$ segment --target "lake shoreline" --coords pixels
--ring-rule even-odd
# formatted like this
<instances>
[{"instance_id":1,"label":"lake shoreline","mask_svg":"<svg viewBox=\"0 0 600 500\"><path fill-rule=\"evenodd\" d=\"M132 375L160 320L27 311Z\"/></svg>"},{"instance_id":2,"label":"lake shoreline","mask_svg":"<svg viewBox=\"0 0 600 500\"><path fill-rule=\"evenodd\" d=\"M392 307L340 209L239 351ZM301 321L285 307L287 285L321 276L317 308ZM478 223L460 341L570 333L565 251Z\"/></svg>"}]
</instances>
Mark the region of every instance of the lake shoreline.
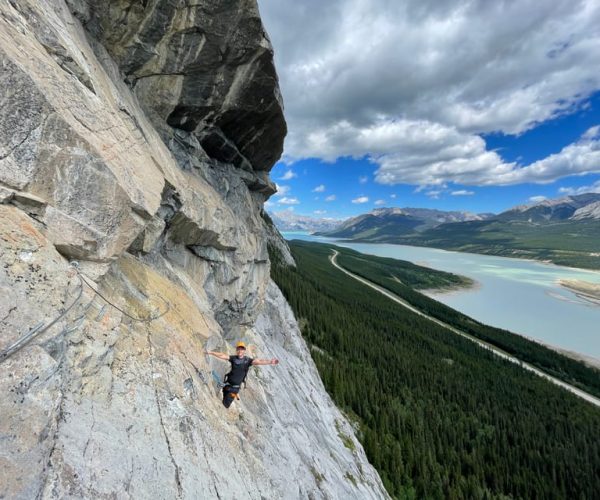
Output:
<instances>
[{"instance_id":1,"label":"lake shoreline","mask_svg":"<svg viewBox=\"0 0 600 500\"><path fill-rule=\"evenodd\" d=\"M454 294L470 292L474 292L482 288L483 285L478 281L470 278L468 279L472 282L467 284L461 285L451 285L443 287L437 288L420 289L416 289L416 291L434 299L438 296L442 295L447 296L451 294Z\"/></svg>"},{"instance_id":2,"label":"lake shoreline","mask_svg":"<svg viewBox=\"0 0 600 500\"><path fill-rule=\"evenodd\" d=\"M574 293L578 297L596 306L600 306L600 285L596 285L583 280L571 279L557 279L557 284L566 289Z\"/></svg>"},{"instance_id":3,"label":"lake shoreline","mask_svg":"<svg viewBox=\"0 0 600 500\"><path fill-rule=\"evenodd\" d=\"M517 332L511 332L554 351L564 356L579 362L589 367L596 369L600 371L600 359L574 351L563 348L540 340L527 335L520 334ZM416 290L419 292L435 300L437 298L442 295L461 293L462 292L474 291L483 285L473 279L474 285L470 287L460 287L458 286L446 289L434 289ZM600 299L594 302L594 304L600 306ZM577 297L581 295L576 293Z\"/></svg>"},{"instance_id":4,"label":"lake shoreline","mask_svg":"<svg viewBox=\"0 0 600 500\"><path fill-rule=\"evenodd\" d=\"M353 243L378 245L381 244L403 246L414 248L424 248L453 253L494 257L499 258L521 261L533 262L560 268L564 268L580 272L582 271L595 273L600 275L600 268L576 267L572 265L558 264L548 259L529 257L521 257L509 256L498 253L488 252L483 252L465 251L454 249L431 246L419 245L395 242L380 241L376 242L365 240L355 239L338 239L337 241L348 244L355 244ZM327 238L327 237L319 235L315 238Z\"/></svg>"},{"instance_id":5,"label":"lake shoreline","mask_svg":"<svg viewBox=\"0 0 600 500\"><path fill-rule=\"evenodd\" d=\"M592 270L561 266L536 259L527 259L398 244L342 241L310 236L305 233L285 234L287 239L302 239L349 248L364 254L403 260L433 269L467 277L475 282L472 287L452 286L440 289L424 288L419 292L484 324L510 331L591 366L600 367L600 339L597 326L600 322L600 305L580 295L584 290L568 290L559 284L559 280L579 280L600 286L600 273Z\"/></svg>"},{"instance_id":6,"label":"lake shoreline","mask_svg":"<svg viewBox=\"0 0 600 500\"><path fill-rule=\"evenodd\" d=\"M600 359L595 357L586 355L573 351L568 350L557 346L539 341L539 340L524 336L527 339L538 343L566 357L570 358L596 370L600 371Z\"/></svg>"}]
</instances>

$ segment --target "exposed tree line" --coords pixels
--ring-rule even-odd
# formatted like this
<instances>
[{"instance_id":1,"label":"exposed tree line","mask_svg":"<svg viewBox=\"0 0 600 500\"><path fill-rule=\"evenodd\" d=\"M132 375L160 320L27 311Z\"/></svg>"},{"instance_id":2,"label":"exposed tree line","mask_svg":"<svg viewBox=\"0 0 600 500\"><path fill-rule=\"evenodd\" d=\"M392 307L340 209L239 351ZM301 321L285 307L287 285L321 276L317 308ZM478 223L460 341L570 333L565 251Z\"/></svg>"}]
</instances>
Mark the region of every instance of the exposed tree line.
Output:
<instances>
[{"instance_id":1,"label":"exposed tree line","mask_svg":"<svg viewBox=\"0 0 600 500\"><path fill-rule=\"evenodd\" d=\"M524 220L499 220L494 218L481 221L468 221L442 224L422 231L415 231L412 226L397 219L393 222L389 221L385 224L362 231L360 227L355 227L356 232L352 231L324 233L336 237L347 238L355 242L366 242L389 243L438 248L467 252L550 261L558 265L595 269L600 269L600 258L597 252L600 245L600 220L596 219L549 221L543 223Z\"/></svg>"},{"instance_id":2,"label":"exposed tree line","mask_svg":"<svg viewBox=\"0 0 600 500\"><path fill-rule=\"evenodd\" d=\"M389 493L395 498L564 498L593 499L600 489L600 410L509 362L501 360L482 348L403 308L337 270L328 261L329 247L303 242L292 242L291 247L298 268L282 266L276 253L272 253L272 275L304 326L303 334L309 344L319 348L311 350L325 386L338 405L360 425L359 437L371 462L378 470Z\"/></svg>"},{"instance_id":3,"label":"exposed tree line","mask_svg":"<svg viewBox=\"0 0 600 500\"><path fill-rule=\"evenodd\" d=\"M571 220L537 223L530 223L526 221L500 221L492 219L483 221L472 221L455 224L444 224L415 236L403 239L402 244L427 246L511 257L534 258L540 260L551 260L554 264L595 269L600 268L600 259L597 254L600 243L600 221L596 219Z\"/></svg>"},{"instance_id":4,"label":"exposed tree line","mask_svg":"<svg viewBox=\"0 0 600 500\"><path fill-rule=\"evenodd\" d=\"M377 274L386 277L393 281L403 283L414 289L430 289L453 288L473 286L474 282L470 278L452 273L437 270L417 265L407 261L384 257L362 254L354 250L343 247L329 245L330 248L334 248L340 253L340 257L347 257L361 270L363 266L367 269L371 269Z\"/></svg>"}]
</instances>

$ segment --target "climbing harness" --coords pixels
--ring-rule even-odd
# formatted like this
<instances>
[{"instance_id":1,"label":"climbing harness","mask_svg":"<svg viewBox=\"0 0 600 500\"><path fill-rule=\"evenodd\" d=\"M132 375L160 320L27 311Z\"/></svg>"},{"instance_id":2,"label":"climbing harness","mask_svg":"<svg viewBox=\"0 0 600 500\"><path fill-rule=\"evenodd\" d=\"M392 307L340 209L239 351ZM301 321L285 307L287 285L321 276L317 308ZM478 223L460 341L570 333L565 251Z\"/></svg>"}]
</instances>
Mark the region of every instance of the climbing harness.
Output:
<instances>
[{"instance_id":1,"label":"climbing harness","mask_svg":"<svg viewBox=\"0 0 600 500\"><path fill-rule=\"evenodd\" d=\"M231 370L225 375L224 380L224 384L232 387L241 388L242 384L246 387L246 379L249 371L252 365L252 362L245 362L245 366L241 367L240 368L238 364L237 370L234 362L230 359L232 366ZM244 370L242 379L238 383L232 384L229 379L235 370L238 374L240 370ZM244 358L244 361L248 360L250 358Z\"/></svg>"}]
</instances>

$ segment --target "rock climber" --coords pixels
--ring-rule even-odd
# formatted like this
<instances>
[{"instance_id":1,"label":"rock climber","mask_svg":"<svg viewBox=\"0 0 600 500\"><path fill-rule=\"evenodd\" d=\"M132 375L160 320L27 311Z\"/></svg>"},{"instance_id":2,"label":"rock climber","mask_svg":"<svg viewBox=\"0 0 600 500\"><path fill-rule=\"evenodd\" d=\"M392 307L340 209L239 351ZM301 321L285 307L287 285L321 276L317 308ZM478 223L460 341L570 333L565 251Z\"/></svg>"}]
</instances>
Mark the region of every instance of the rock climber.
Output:
<instances>
[{"instance_id":1,"label":"rock climber","mask_svg":"<svg viewBox=\"0 0 600 500\"><path fill-rule=\"evenodd\" d=\"M243 341L236 344L236 355L230 356L224 353L206 350L207 354L231 363L231 369L226 375L224 380L225 384L223 388L223 405L228 409L235 399L239 399L238 395L242 384L245 380L248 372L251 366L266 365L276 365L280 362L275 358L269 360L265 359L254 359L245 355L247 349Z\"/></svg>"}]
</instances>

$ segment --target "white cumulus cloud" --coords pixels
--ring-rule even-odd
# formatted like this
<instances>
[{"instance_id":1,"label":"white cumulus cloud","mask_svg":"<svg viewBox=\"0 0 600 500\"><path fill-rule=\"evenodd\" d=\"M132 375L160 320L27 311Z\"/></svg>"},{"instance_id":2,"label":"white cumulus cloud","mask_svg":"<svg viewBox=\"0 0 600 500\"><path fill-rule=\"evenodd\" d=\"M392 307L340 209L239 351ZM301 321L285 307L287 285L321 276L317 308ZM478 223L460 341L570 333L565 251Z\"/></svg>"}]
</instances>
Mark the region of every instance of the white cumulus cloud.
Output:
<instances>
[{"instance_id":1,"label":"white cumulus cloud","mask_svg":"<svg viewBox=\"0 0 600 500\"><path fill-rule=\"evenodd\" d=\"M536 195L538 196L533 196L529 197L529 201L533 203L539 203L547 199L547 197L542 195Z\"/></svg>"},{"instance_id":2,"label":"white cumulus cloud","mask_svg":"<svg viewBox=\"0 0 600 500\"><path fill-rule=\"evenodd\" d=\"M472 191L466 190L456 190L449 193L453 196L470 196L476 194Z\"/></svg>"},{"instance_id":3,"label":"white cumulus cloud","mask_svg":"<svg viewBox=\"0 0 600 500\"><path fill-rule=\"evenodd\" d=\"M441 190L430 190L425 192L425 194L432 199L439 199L440 195L444 192Z\"/></svg>"},{"instance_id":4,"label":"white cumulus cloud","mask_svg":"<svg viewBox=\"0 0 600 500\"><path fill-rule=\"evenodd\" d=\"M296 205L300 203L300 201L295 197L283 197L277 201L277 203L287 205Z\"/></svg>"},{"instance_id":5,"label":"white cumulus cloud","mask_svg":"<svg viewBox=\"0 0 600 500\"><path fill-rule=\"evenodd\" d=\"M297 177L297 175L292 169L288 169L284 174L284 175L280 177L280 180L290 180L296 177Z\"/></svg>"},{"instance_id":6,"label":"white cumulus cloud","mask_svg":"<svg viewBox=\"0 0 600 500\"><path fill-rule=\"evenodd\" d=\"M352 203L356 204L360 204L367 203L369 200L370 199L366 196L361 196L352 200Z\"/></svg>"},{"instance_id":7,"label":"white cumulus cloud","mask_svg":"<svg viewBox=\"0 0 600 500\"><path fill-rule=\"evenodd\" d=\"M598 133L592 129L569 151L563 151L534 164L523 166L504 161L497 152L488 150L480 135L491 131L517 135L557 116L580 109L592 93L600 90L600 3L596 0L509 1L469 0L426 1L352 0L259 0L262 15L274 46L289 130L284 153L287 162L310 157L331 161L341 157L370 158L378 167L375 180L388 184L401 183L436 185L449 181L485 185L544 181L589 170L590 151L581 147L581 142L595 143ZM600 171L598 163L592 171Z\"/></svg>"},{"instance_id":8,"label":"white cumulus cloud","mask_svg":"<svg viewBox=\"0 0 600 500\"><path fill-rule=\"evenodd\" d=\"M326 188L325 185L321 184L321 185L315 187L312 191L315 192L324 192Z\"/></svg>"},{"instance_id":9,"label":"white cumulus cloud","mask_svg":"<svg viewBox=\"0 0 600 500\"><path fill-rule=\"evenodd\" d=\"M335 201L336 199L336 195L330 195L326 197L325 200L327 202Z\"/></svg>"},{"instance_id":10,"label":"white cumulus cloud","mask_svg":"<svg viewBox=\"0 0 600 500\"><path fill-rule=\"evenodd\" d=\"M285 196L290 190L290 186L276 184L276 187L277 191L274 196Z\"/></svg>"},{"instance_id":11,"label":"white cumulus cloud","mask_svg":"<svg viewBox=\"0 0 600 500\"><path fill-rule=\"evenodd\" d=\"M486 150L484 140L477 136L465 136L454 130L441 129L436 125L421 124L420 133L431 136L431 142L412 148L408 143L405 154L385 153L372 160L380 167L376 171L376 181L385 184L405 183L426 186L441 185L448 182L466 185L510 185L522 183L550 183L567 176L600 172L600 131L597 126L589 130L577 141L565 147L557 153L523 167L515 162L506 162L495 152Z\"/></svg>"},{"instance_id":12,"label":"white cumulus cloud","mask_svg":"<svg viewBox=\"0 0 600 500\"><path fill-rule=\"evenodd\" d=\"M576 188L572 187L562 187L558 190L560 194L569 195L577 195L587 193L600 193L600 180L590 185L581 186Z\"/></svg>"},{"instance_id":13,"label":"white cumulus cloud","mask_svg":"<svg viewBox=\"0 0 600 500\"><path fill-rule=\"evenodd\" d=\"M378 206L385 205L386 203L386 201L382 199L379 199L375 201L374 204Z\"/></svg>"}]
</instances>

